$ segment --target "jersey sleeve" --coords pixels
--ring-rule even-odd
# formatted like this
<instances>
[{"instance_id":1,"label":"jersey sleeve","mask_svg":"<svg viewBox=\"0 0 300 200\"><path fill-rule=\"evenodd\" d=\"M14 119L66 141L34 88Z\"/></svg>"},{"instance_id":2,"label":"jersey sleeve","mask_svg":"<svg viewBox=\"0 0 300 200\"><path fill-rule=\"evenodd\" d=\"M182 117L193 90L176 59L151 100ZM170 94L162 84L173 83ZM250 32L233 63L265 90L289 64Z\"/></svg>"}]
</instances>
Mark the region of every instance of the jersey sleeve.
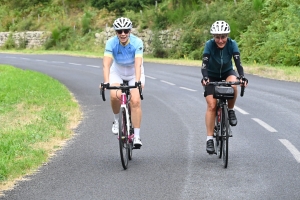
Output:
<instances>
[{"instance_id":1,"label":"jersey sleeve","mask_svg":"<svg viewBox=\"0 0 300 200\"><path fill-rule=\"evenodd\" d=\"M210 55L211 53L211 49L212 43L210 39L209 41L207 41L204 48L203 55Z\"/></svg>"},{"instance_id":2,"label":"jersey sleeve","mask_svg":"<svg viewBox=\"0 0 300 200\"><path fill-rule=\"evenodd\" d=\"M139 39L136 44L135 58L136 57L143 57L143 53L144 49L143 43L141 39Z\"/></svg>"},{"instance_id":3,"label":"jersey sleeve","mask_svg":"<svg viewBox=\"0 0 300 200\"><path fill-rule=\"evenodd\" d=\"M232 40L232 45L233 51L231 52L236 53L240 53L238 46L235 40Z\"/></svg>"},{"instance_id":4,"label":"jersey sleeve","mask_svg":"<svg viewBox=\"0 0 300 200\"><path fill-rule=\"evenodd\" d=\"M108 40L106 44L104 52L104 56L112 57L113 59L113 39L112 38Z\"/></svg>"}]
</instances>

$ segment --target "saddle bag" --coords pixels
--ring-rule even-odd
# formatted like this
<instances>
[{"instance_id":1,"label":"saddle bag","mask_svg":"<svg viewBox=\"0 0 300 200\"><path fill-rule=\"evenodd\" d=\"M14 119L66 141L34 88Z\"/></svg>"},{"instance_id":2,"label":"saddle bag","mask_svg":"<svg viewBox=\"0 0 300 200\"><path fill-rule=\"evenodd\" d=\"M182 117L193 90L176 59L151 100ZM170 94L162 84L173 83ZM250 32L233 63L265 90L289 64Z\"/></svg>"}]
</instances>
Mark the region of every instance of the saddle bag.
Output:
<instances>
[{"instance_id":1,"label":"saddle bag","mask_svg":"<svg viewBox=\"0 0 300 200\"><path fill-rule=\"evenodd\" d=\"M233 99L234 97L234 91L233 87L229 86L216 86L214 87L213 98L218 99Z\"/></svg>"}]
</instances>

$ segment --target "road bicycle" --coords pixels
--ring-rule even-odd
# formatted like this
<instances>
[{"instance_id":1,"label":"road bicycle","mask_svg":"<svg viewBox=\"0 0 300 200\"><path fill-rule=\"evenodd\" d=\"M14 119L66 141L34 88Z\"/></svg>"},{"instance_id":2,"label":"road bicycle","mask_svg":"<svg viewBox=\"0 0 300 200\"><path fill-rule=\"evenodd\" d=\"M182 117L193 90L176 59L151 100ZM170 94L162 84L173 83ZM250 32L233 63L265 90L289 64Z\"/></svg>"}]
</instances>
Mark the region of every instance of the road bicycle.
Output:
<instances>
[{"instance_id":1,"label":"road bicycle","mask_svg":"<svg viewBox=\"0 0 300 200\"><path fill-rule=\"evenodd\" d=\"M243 82L239 81L229 82L222 81L220 82L209 82L208 85L212 85L214 86L214 90L213 97L218 100L217 101L216 117L215 122L214 133L215 153L218 157L219 158L223 158L223 164L224 168L227 168L228 164L228 153L229 141L229 137L232 137L231 127L230 127L228 115L228 99L232 99L234 96L234 91L233 87L230 86L235 85L241 85L241 91L240 96L244 95L245 86L244 86Z\"/></svg>"},{"instance_id":2,"label":"road bicycle","mask_svg":"<svg viewBox=\"0 0 300 200\"><path fill-rule=\"evenodd\" d=\"M119 115L119 126L118 137L120 152L121 161L122 165L125 170L128 168L128 161L132 159L133 140L134 136L134 131L131 119L130 98L130 89L134 88L138 88L141 100L143 100L143 96L142 91L141 82L136 82L134 86L130 86L128 85L128 81L123 81L123 83L118 86L110 86L109 82L108 84L101 83L101 86L100 91L103 101L106 101L105 94L105 89L111 89L116 90L116 96L118 90L121 90L121 96L120 101L121 103Z\"/></svg>"}]
</instances>

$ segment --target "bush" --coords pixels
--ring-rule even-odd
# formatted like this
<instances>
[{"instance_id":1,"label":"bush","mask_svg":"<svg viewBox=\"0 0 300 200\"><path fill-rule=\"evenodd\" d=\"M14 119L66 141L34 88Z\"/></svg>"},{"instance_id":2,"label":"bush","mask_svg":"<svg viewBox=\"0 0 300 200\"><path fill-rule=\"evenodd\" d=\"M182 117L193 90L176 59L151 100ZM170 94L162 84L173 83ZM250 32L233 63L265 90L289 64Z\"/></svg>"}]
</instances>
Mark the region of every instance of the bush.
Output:
<instances>
[{"instance_id":1,"label":"bush","mask_svg":"<svg viewBox=\"0 0 300 200\"><path fill-rule=\"evenodd\" d=\"M200 50L196 50L191 53L189 57L194 60L202 60L203 50L204 49L198 49Z\"/></svg>"},{"instance_id":2,"label":"bush","mask_svg":"<svg viewBox=\"0 0 300 200\"><path fill-rule=\"evenodd\" d=\"M21 49L26 49L28 42L28 41L25 36L24 37L20 37L18 41L18 47L16 48Z\"/></svg>"},{"instance_id":3,"label":"bush","mask_svg":"<svg viewBox=\"0 0 300 200\"><path fill-rule=\"evenodd\" d=\"M75 42L73 41L76 40L76 37L74 32L72 28L67 26L61 26L63 27L55 28L52 32L51 37L45 42L44 47L46 50L51 49L55 49L70 50L71 44Z\"/></svg>"},{"instance_id":4,"label":"bush","mask_svg":"<svg viewBox=\"0 0 300 200\"><path fill-rule=\"evenodd\" d=\"M129 0L131 1L125 0L112 0L114 1L108 0L91 0L91 5L96 8L101 9L105 8L109 10L110 11L114 11L118 14L116 15L121 15L127 10L132 10L136 12L139 12L145 8L149 7L150 6L154 6L155 2L152 0L142 0L144 1L138 0ZM159 3L163 1L161 0L156 1Z\"/></svg>"},{"instance_id":5,"label":"bush","mask_svg":"<svg viewBox=\"0 0 300 200\"><path fill-rule=\"evenodd\" d=\"M159 38L159 34L157 30L154 34L152 45L153 51L153 56L159 58L168 58L168 52L163 48L163 44L161 42Z\"/></svg>"},{"instance_id":6,"label":"bush","mask_svg":"<svg viewBox=\"0 0 300 200\"><path fill-rule=\"evenodd\" d=\"M160 48L155 48L153 51L153 56L157 58L168 58L168 51L164 49Z\"/></svg>"},{"instance_id":7,"label":"bush","mask_svg":"<svg viewBox=\"0 0 300 200\"><path fill-rule=\"evenodd\" d=\"M300 59L299 50L300 42L298 37L299 33L298 25L300 24L300 8L296 3L290 2L289 4L284 0L267 0L264 6L260 13L261 20L258 19L249 26L246 32L242 33L241 37L240 46L243 52L243 56L247 61L256 62L264 64L297 66L300 66ZM276 8L280 6L280 10Z\"/></svg>"},{"instance_id":8,"label":"bush","mask_svg":"<svg viewBox=\"0 0 300 200\"><path fill-rule=\"evenodd\" d=\"M82 33L85 34L89 32L91 28L91 24L92 18L93 17L92 13L88 12L86 12L83 17L81 23L82 21Z\"/></svg>"},{"instance_id":9,"label":"bush","mask_svg":"<svg viewBox=\"0 0 300 200\"><path fill-rule=\"evenodd\" d=\"M7 39L2 47L4 49L12 49L16 48L16 44L14 38L13 37L13 33L10 33Z\"/></svg>"}]
</instances>

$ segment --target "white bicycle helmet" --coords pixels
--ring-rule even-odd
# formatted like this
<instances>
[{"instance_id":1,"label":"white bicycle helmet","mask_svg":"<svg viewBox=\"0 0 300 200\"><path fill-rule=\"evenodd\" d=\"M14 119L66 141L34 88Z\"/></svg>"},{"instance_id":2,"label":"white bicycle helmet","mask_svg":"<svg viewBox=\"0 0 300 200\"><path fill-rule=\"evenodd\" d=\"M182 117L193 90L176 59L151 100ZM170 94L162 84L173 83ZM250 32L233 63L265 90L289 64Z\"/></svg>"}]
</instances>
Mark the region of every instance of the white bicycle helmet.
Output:
<instances>
[{"instance_id":1,"label":"white bicycle helmet","mask_svg":"<svg viewBox=\"0 0 300 200\"><path fill-rule=\"evenodd\" d=\"M226 34L230 33L230 28L229 24L224 21L217 21L213 23L211 27L210 32L212 34Z\"/></svg>"},{"instance_id":2,"label":"white bicycle helmet","mask_svg":"<svg viewBox=\"0 0 300 200\"><path fill-rule=\"evenodd\" d=\"M114 29L117 30L128 29L132 29L132 21L131 23L130 19L122 17L117 19L116 19L113 24Z\"/></svg>"}]
</instances>

